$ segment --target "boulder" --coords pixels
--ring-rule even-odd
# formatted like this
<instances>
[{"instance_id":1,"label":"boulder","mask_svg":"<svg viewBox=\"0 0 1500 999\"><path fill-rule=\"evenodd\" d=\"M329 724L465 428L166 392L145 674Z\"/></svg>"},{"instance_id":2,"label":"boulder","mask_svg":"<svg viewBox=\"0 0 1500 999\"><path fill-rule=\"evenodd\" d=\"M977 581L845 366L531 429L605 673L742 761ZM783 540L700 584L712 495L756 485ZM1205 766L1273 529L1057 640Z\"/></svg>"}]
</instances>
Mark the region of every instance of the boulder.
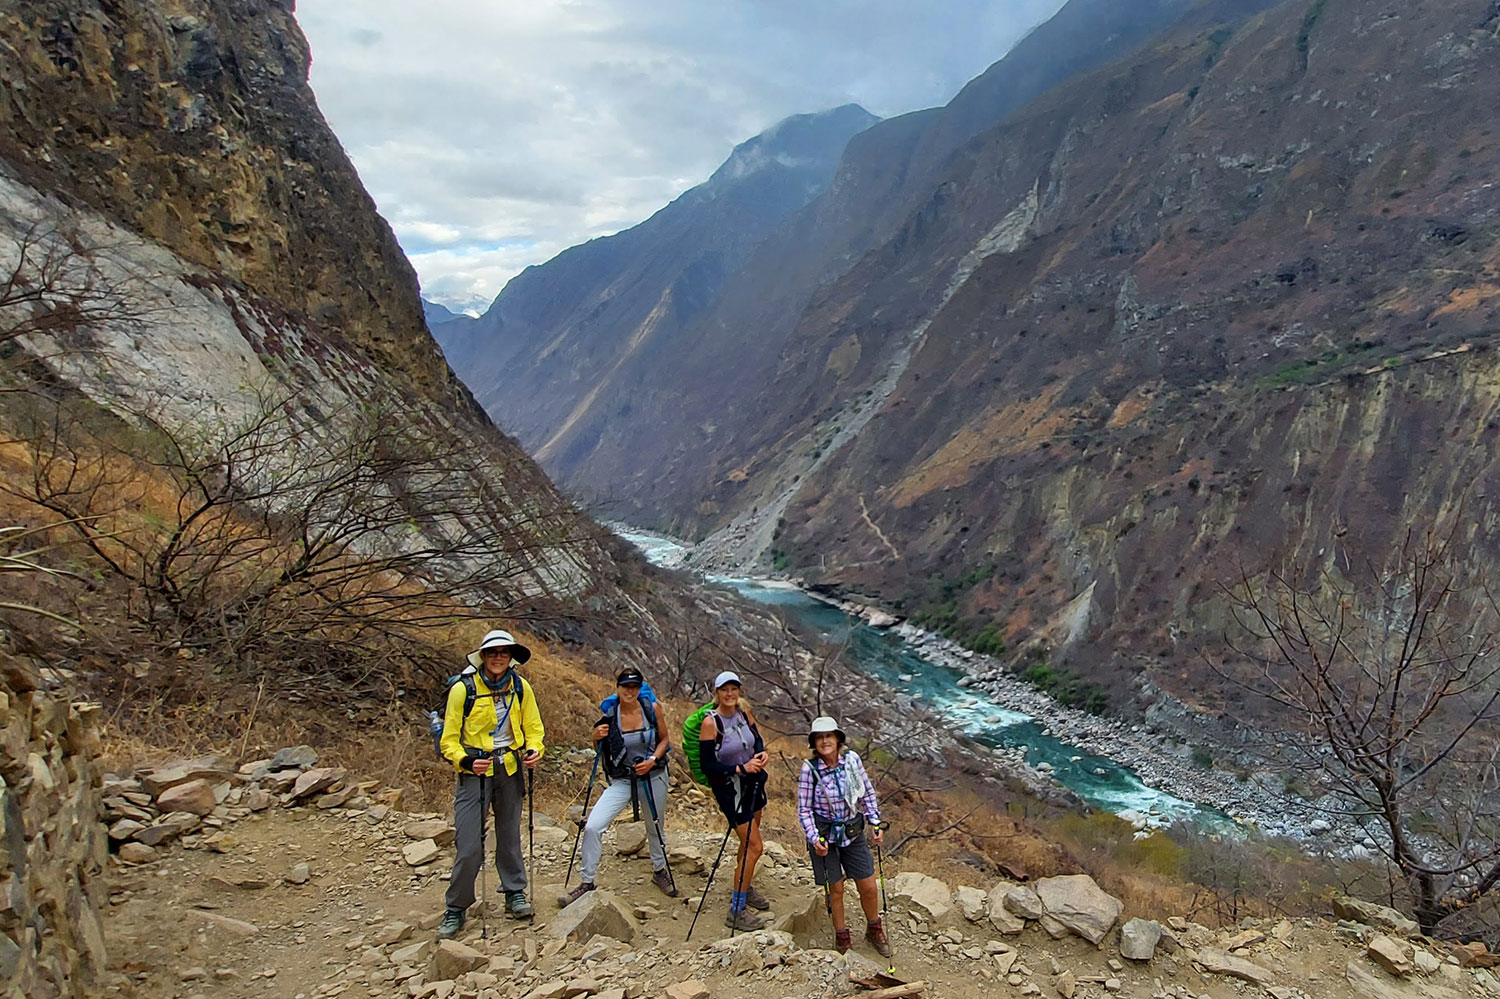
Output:
<instances>
[{"instance_id":1,"label":"boulder","mask_svg":"<svg viewBox=\"0 0 1500 999\"><path fill-rule=\"evenodd\" d=\"M122 842L131 839L134 835L147 827L147 823L128 818L121 818L108 828L108 835L111 840Z\"/></svg>"},{"instance_id":2,"label":"boulder","mask_svg":"<svg viewBox=\"0 0 1500 999\"><path fill-rule=\"evenodd\" d=\"M987 914L989 923L997 932L1007 935L1021 934L1025 927L1025 920L1005 906L1006 893L1017 887L1007 882L1001 882L991 889L987 897Z\"/></svg>"},{"instance_id":3,"label":"boulder","mask_svg":"<svg viewBox=\"0 0 1500 999\"><path fill-rule=\"evenodd\" d=\"M1245 959L1237 957L1216 948L1203 948L1196 952L1195 961L1210 973L1225 975L1263 986L1269 986L1274 980L1274 975L1269 969Z\"/></svg>"},{"instance_id":4,"label":"boulder","mask_svg":"<svg viewBox=\"0 0 1500 999\"><path fill-rule=\"evenodd\" d=\"M1006 889L1003 894L1003 904L1008 911L1024 919L1039 920L1045 913L1045 908L1040 898L1032 887L1017 885ZM997 885L995 891L1000 891L1002 887Z\"/></svg>"},{"instance_id":5,"label":"boulder","mask_svg":"<svg viewBox=\"0 0 1500 999\"><path fill-rule=\"evenodd\" d=\"M213 785L202 779L195 779L168 787L157 798L158 807L165 812L187 812L201 817L210 813L217 806Z\"/></svg>"},{"instance_id":6,"label":"boulder","mask_svg":"<svg viewBox=\"0 0 1500 999\"><path fill-rule=\"evenodd\" d=\"M432 949L434 943L430 940L423 940L392 951L391 960L398 965L416 965L426 960Z\"/></svg>"},{"instance_id":7,"label":"boulder","mask_svg":"<svg viewBox=\"0 0 1500 999\"><path fill-rule=\"evenodd\" d=\"M1451 945L1461 967L1470 968L1493 968L1500 964L1500 956L1489 952L1484 941L1473 941L1468 943Z\"/></svg>"},{"instance_id":8,"label":"boulder","mask_svg":"<svg viewBox=\"0 0 1500 999\"><path fill-rule=\"evenodd\" d=\"M405 844L402 848L402 854L405 861L409 866L416 867L431 863L441 855L441 849L433 840L429 839Z\"/></svg>"},{"instance_id":9,"label":"boulder","mask_svg":"<svg viewBox=\"0 0 1500 999\"><path fill-rule=\"evenodd\" d=\"M930 876L914 872L904 872L891 879L888 885L889 898L894 903L903 904L919 917L934 925L943 921L952 911L951 891L945 883Z\"/></svg>"},{"instance_id":10,"label":"boulder","mask_svg":"<svg viewBox=\"0 0 1500 999\"><path fill-rule=\"evenodd\" d=\"M408 823L404 826L404 832L407 837L414 840L431 839L442 847L454 843L455 833L451 821L444 819L433 819L416 821Z\"/></svg>"},{"instance_id":11,"label":"boulder","mask_svg":"<svg viewBox=\"0 0 1500 999\"><path fill-rule=\"evenodd\" d=\"M154 798L158 798L168 788L194 780L205 780L211 784L230 779L231 774L217 757L203 757L192 760L179 761L160 767L143 770L135 774L142 788Z\"/></svg>"},{"instance_id":12,"label":"boulder","mask_svg":"<svg viewBox=\"0 0 1500 999\"><path fill-rule=\"evenodd\" d=\"M306 769L315 766L319 758L316 750L309 746L299 745L300 746L286 747L278 750L269 761L268 770L279 770L291 768Z\"/></svg>"},{"instance_id":13,"label":"boulder","mask_svg":"<svg viewBox=\"0 0 1500 999\"><path fill-rule=\"evenodd\" d=\"M698 847L690 845L676 845L669 847L667 857L674 874L700 874L707 870L702 851Z\"/></svg>"},{"instance_id":14,"label":"boulder","mask_svg":"<svg viewBox=\"0 0 1500 999\"><path fill-rule=\"evenodd\" d=\"M1333 901L1334 914L1340 918L1369 925L1405 937L1411 937L1419 934L1420 929L1416 921L1408 918L1395 909L1347 896L1336 896Z\"/></svg>"},{"instance_id":15,"label":"boulder","mask_svg":"<svg viewBox=\"0 0 1500 999\"><path fill-rule=\"evenodd\" d=\"M610 891L602 889L587 893L557 914L547 926L545 932L555 940L583 942L596 934L629 943L635 938L635 925L628 912Z\"/></svg>"},{"instance_id":16,"label":"boulder","mask_svg":"<svg viewBox=\"0 0 1500 999\"><path fill-rule=\"evenodd\" d=\"M647 835L644 822L632 822L617 826L615 833L615 848L618 855L627 856L638 854L647 847Z\"/></svg>"},{"instance_id":17,"label":"boulder","mask_svg":"<svg viewBox=\"0 0 1500 999\"><path fill-rule=\"evenodd\" d=\"M438 941L431 958L430 966L432 980L451 980L469 972L478 970L488 964L488 956L455 940L447 939Z\"/></svg>"},{"instance_id":18,"label":"boulder","mask_svg":"<svg viewBox=\"0 0 1500 999\"><path fill-rule=\"evenodd\" d=\"M242 804L253 812L263 811L271 806L275 800L274 796L267 791L260 788L253 788L246 792L242 800Z\"/></svg>"},{"instance_id":19,"label":"boulder","mask_svg":"<svg viewBox=\"0 0 1500 999\"><path fill-rule=\"evenodd\" d=\"M1368 942L1366 954L1390 974L1397 977L1408 975L1414 968L1412 949L1410 945L1382 934L1376 936Z\"/></svg>"},{"instance_id":20,"label":"boulder","mask_svg":"<svg viewBox=\"0 0 1500 999\"><path fill-rule=\"evenodd\" d=\"M121 860L128 863L146 863L155 859L156 852L151 846L137 842L128 842L121 845L118 855Z\"/></svg>"},{"instance_id":21,"label":"boulder","mask_svg":"<svg viewBox=\"0 0 1500 999\"><path fill-rule=\"evenodd\" d=\"M711 949L721 955L721 962L731 975L736 976L783 964L794 948L793 938L789 933L777 931L759 931L738 936L721 939L710 945Z\"/></svg>"},{"instance_id":22,"label":"boulder","mask_svg":"<svg viewBox=\"0 0 1500 999\"><path fill-rule=\"evenodd\" d=\"M1158 921L1133 918L1122 925L1120 932L1120 950L1121 956L1134 961L1150 961L1154 956L1156 948L1162 936L1162 927Z\"/></svg>"},{"instance_id":23,"label":"boulder","mask_svg":"<svg viewBox=\"0 0 1500 999\"><path fill-rule=\"evenodd\" d=\"M711 993L705 983L700 980L692 979L668 986L665 991L666 999L709 999Z\"/></svg>"},{"instance_id":24,"label":"boulder","mask_svg":"<svg viewBox=\"0 0 1500 999\"><path fill-rule=\"evenodd\" d=\"M300 862L292 866L283 879L286 883L292 885L304 885L311 879L310 865L306 862Z\"/></svg>"},{"instance_id":25,"label":"boulder","mask_svg":"<svg viewBox=\"0 0 1500 999\"><path fill-rule=\"evenodd\" d=\"M986 916L988 897L982 890L968 886L958 886L953 893L953 899L959 910L965 919L970 922L978 922Z\"/></svg>"},{"instance_id":26,"label":"boulder","mask_svg":"<svg viewBox=\"0 0 1500 999\"><path fill-rule=\"evenodd\" d=\"M1123 909L1123 903L1099 888L1089 875L1070 875L1040 879L1036 884L1036 891L1042 902L1047 915L1095 945L1099 945L1113 927Z\"/></svg>"},{"instance_id":27,"label":"boulder","mask_svg":"<svg viewBox=\"0 0 1500 999\"><path fill-rule=\"evenodd\" d=\"M1424 975L1436 974L1442 967L1442 961L1429 951L1421 947L1413 947L1413 963L1417 971Z\"/></svg>"},{"instance_id":28,"label":"boulder","mask_svg":"<svg viewBox=\"0 0 1500 999\"><path fill-rule=\"evenodd\" d=\"M290 791L290 797L294 802L313 794L327 790L347 776L344 768L324 767L307 770L297 777Z\"/></svg>"}]
</instances>

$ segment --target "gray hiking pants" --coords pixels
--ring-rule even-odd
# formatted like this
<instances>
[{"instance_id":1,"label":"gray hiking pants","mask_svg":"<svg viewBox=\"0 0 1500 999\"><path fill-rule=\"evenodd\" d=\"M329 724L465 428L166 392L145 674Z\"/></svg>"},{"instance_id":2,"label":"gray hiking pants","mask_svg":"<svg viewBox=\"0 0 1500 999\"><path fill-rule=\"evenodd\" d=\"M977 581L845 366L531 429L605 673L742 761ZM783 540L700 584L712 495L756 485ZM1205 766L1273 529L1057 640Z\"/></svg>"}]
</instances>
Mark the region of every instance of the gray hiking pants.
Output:
<instances>
[{"instance_id":1,"label":"gray hiking pants","mask_svg":"<svg viewBox=\"0 0 1500 999\"><path fill-rule=\"evenodd\" d=\"M602 834L613 819L630 804L632 781L628 778L616 778L607 785L590 811L583 831L581 880L593 884L602 855ZM664 824L668 790L668 771L663 767L652 773L649 778L638 779L641 818L647 826L647 838L654 871L666 867L666 851L651 812L651 804L655 802L656 812ZM651 799L647 800L648 787Z\"/></svg>"},{"instance_id":2,"label":"gray hiking pants","mask_svg":"<svg viewBox=\"0 0 1500 999\"><path fill-rule=\"evenodd\" d=\"M502 762L496 760L496 768L499 772L483 779L468 773L458 775L454 801L456 855L445 898L448 909L467 909L475 900L475 880L485 859L485 845L482 841L481 825L496 835L495 862L499 873L500 889L507 892L525 890L527 886L525 860L521 839L521 822L525 791L525 767L519 767L514 775L506 776ZM487 793L491 800L493 820L486 822L484 797Z\"/></svg>"}]
</instances>

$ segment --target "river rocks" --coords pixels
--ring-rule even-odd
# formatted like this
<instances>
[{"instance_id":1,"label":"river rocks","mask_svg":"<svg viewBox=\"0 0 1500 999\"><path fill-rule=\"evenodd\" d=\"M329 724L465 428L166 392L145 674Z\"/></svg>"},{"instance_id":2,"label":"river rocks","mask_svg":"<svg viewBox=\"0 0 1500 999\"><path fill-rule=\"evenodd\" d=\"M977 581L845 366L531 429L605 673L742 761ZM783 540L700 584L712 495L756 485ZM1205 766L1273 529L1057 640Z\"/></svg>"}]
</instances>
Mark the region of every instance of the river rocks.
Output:
<instances>
[{"instance_id":1,"label":"river rocks","mask_svg":"<svg viewBox=\"0 0 1500 999\"><path fill-rule=\"evenodd\" d=\"M1148 961L1152 959L1162 935L1162 927L1158 921L1133 918L1122 925L1120 932L1120 950L1121 956L1134 961Z\"/></svg>"},{"instance_id":2,"label":"river rocks","mask_svg":"<svg viewBox=\"0 0 1500 999\"><path fill-rule=\"evenodd\" d=\"M1399 977L1407 975L1414 969L1413 952L1411 945L1396 940L1388 936L1382 934L1376 936L1369 941L1366 951L1367 955L1390 974Z\"/></svg>"},{"instance_id":3,"label":"river rocks","mask_svg":"<svg viewBox=\"0 0 1500 999\"><path fill-rule=\"evenodd\" d=\"M1040 920L1045 913L1045 906L1036 891L1030 887L1017 885L1006 890L1003 896L1004 907L1010 912L1025 919Z\"/></svg>"},{"instance_id":4,"label":"river rocks","mask_svg":"<svg viewBox=\"0 0 1500 999\"><path fill-rule=\"evenodd\" d=\"M1334 914L1340 918L1362 923L1406 937L1419 935L1420 929L1416 922L1392 908L1346 896L1338 896L1333 899Z\"/></svg>"},{"instance_id":5,"label":"river rocks","mask_svg":"<svg viewBox=\"0 0 1500 999\"><path fill-rule=\"evenodd\" d=\"M888 891L891 901L905 905L922 919L933 925L941 923L953 910L950 888L943 882L930 876L914 872L903 872L888 882Z\"/></svg>"},{"instance_id":6,"label":"river rocks","mask_svg":"<svg viewBox=\"0 0 1500 999\"><path fill-rule=\"evenodd\" d=\"M209 814L217 806L213 785L202 779L194 779L167 788L157 797L157 804L160 809L167 812L184 811L201 817Z\"/></svg>"},{"instance_id":7,"label":"river rocks","mask_svg":"<svg viewBox=\"0 0 1500 999\"><path fill-rule=\"evenodd\" d=\"M1237 957L1216 948L1202 948L1196 952L1195 961L1210 973L1225 975L1264 986L1270 986L1274 981L1274 975L1269 969L1245 959Z\"/></svg>"},{"instance_id":8,"label":"river rocks","mask_svg":"<svg viewBox=\"0 0 1500 999\"><path fill-rule=\"evenodd\" d=\"M611 891L601 889L587 893L558 913L546 927L545 932L552 939L583 942L596 934L629 943L635 938L635 925L629 914Z\"/></svg>"},{"instance_id":9,"label":"river rocks","mask_svg":"<svg viewBox=\"0 0 1500 999\"><path fill-rule=\"evenodd\" d=\"M1100 944L1113 927L1123 908L1124 903L1103 891L1088 875L1072 875L1040 879L1036 884L1036 892L1043 904L1047 916L1096 945Z\"/></svg>"},{"instance_id":10,"label":"river rocks","mask_svg":"<svg viewBox=\"0 0 1500 999\"><path fill-rule=\"evenodd\" d=\"M988 896L980 889L968 886L959 886L953 890L953 900L963 917L970 922L978 922L985 917L988 906Z\"/></svg>"}]
</instances>

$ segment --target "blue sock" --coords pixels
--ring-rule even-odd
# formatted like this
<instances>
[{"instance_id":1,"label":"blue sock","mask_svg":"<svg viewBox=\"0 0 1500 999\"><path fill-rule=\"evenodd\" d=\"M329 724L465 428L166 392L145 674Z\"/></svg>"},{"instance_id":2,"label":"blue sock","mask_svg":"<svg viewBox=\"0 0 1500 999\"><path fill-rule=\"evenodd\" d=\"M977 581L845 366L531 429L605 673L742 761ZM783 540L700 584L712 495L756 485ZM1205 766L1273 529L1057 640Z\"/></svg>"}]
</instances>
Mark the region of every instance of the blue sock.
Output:
<instances>
[{"instance_id":1,"label":"blue sock","mask_svg":"<svg viewBox=\"0 0 1500 999\"><path fill-rule=\"evenodd\" d=\"M747 893L742 891L732 891L730 909L731 912L738 912L744 910L747 905Z\"/></svg>"}]
</instances>

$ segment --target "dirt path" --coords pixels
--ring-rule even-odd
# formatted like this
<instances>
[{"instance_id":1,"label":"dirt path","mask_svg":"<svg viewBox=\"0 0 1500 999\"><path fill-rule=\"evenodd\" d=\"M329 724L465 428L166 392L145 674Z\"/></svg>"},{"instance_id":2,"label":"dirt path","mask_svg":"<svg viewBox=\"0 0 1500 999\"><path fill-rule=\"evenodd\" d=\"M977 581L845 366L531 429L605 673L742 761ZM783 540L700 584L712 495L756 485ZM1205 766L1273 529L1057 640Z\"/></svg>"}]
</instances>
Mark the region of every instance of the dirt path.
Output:
<instances>
[{"instance_id":1,"label":"dirt path","mask_svg":"<svg viewBox=\"0 0 1500 999\"><path fill-rule=\"evenodd\" d=\"M401 855L407 823L423 817L394 812L380 819L363 810L274 807L231 823L224 853L174 847L150 864L118 869L105 922L115 980L106 993L136 999L211 999L432 996L565 998L568 981L625 999L655 999L674 983L701 978L716 999L838 995L850 991L843 960L826 950L832 939L804 855L773 846L757 880L779 916L804 913L789 926L799 946L785 962L746 973L737 953L721 945L731 845L691 944L685 944L694 897L704 884L707 868L722 839L707 802L676 793L668 838L688 853L676 866L683 898L668 899L651 886L648 858L617 856L613 843L629 832L618 824L609 832L599 882L636 915L635 939L628 944L600 938L572 944L549 935L572 843L569 833L545 820L538 823L535 857L537 921L523 925L500 916L493 871L488 885L495 904L484 940L480 919L472 918L461 940L490 958L487 968L459 984L432 980L425 953L401 970L401 950L434 938L451 851L421 869L409 867ZM1226 999L1269 991L1198 970L1183 951L1142 964L1120 960L1112 937L1099 949L1077 938L1052 939L1035 927L1006 938L986 926L962 921L927 934L904 912L890 919L899 975L932 983L927 996L978 999L985 996L1064 995L1071 979L1073 995ZM1351 989L1344 968L1352 958L1377 976L1385 975L1324 924L1305 923L1253 945L1243 954L1273 972L1279 999L1374 995ZM1483 984L1464 971L1462 983L1433 976L1421 990L1392 990L1379 995L1456 999ZM852 892L848 901L860 953L878 961L859 938L862 924ZM284 879L305 863L311 876L300 886ZM765 936L743 945L758 953L777 949Z\"/></svg>"}]
</instances>

